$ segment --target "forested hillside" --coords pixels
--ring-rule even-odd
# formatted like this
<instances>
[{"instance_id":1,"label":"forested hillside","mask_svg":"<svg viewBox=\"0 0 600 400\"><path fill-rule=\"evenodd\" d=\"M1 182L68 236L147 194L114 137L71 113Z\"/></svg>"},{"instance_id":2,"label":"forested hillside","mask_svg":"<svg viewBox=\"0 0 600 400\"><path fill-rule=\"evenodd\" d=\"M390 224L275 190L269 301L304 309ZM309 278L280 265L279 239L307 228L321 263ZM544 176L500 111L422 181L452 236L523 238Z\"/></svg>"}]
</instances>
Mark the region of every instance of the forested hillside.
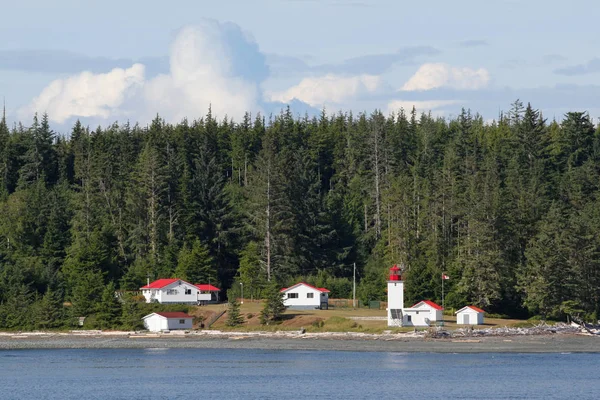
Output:
<instances>
[{"instance_id":1,"label":"forested hillside","mask_svg":"<svg viewBox=\"0 0 600 400\"><path fill-rule=\"evenodd\" d=\"M289 109L276 116L247 115L241 121L217 120L210 114L174 125L165 123L158 115L149 125L117 124L95 128L76 123L65 135L54 133L46 115L10 128L3 117L0 128L0 327L43 326L57 309L74 317L102 311L115 290L136 290L149 279L176 277L237 290L243 282L246 297L258 297L269 279L285 286L300 279L332 289L332 297L351 297L353 262L357 265L358 297L364 300L384 299L388 267L401 263L406 266L406 302L424 299L441 300L441 272L450 276L445 288L447 308L473 304L495 313L557 317L576 311L597 318L600 305L600 133L586 113L570 112L559 122L547 121L538 111L517 101L491 125L466 110L451 120L401 111L393 115L341 113L314 118L293 116ZM63 311L62 302L73 304Z\"/></svg>"}]
</instances>

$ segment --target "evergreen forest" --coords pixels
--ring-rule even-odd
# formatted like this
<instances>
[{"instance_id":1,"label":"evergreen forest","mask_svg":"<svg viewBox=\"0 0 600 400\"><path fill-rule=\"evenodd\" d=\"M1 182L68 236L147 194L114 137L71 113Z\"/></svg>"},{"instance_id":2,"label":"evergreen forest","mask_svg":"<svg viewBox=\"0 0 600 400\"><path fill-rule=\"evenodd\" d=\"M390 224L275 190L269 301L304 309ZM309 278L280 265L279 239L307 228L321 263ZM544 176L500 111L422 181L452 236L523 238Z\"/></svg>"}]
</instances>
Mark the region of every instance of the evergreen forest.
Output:
<instances>
[{"instance_id":1,"label":"evergreen forest","mask_svg":"<svg viewBox=\"0 0 600 400\"><path fill-rule=\"evenodd\" d=\"M0 329L52 328L64 325L69 319L95 314L99 327L125 322L130 304L116 301L114 293L134 293L150 279L176 277L195 283L211 283L238 297L242 284L245 298L260 298L270 285L288 286L302 280L331 290L330 298L352 298L353 272L356 264L357 297L362 301L385 300L388 269L395 264L404 266L405 304L428 298L441 303L441 274L449 275L444 287L446 308L473 304L491 313L522 317L562 318L571 313L598 320L600 308L600 129L586 112L569 112L558 120L548 120L533 106L516 101L492 123L465 109L457 117L443 118L404 109L386 116L380 111L356 114L340 112L313 117L294 115L289 108L270 116L246 114L240 121L214 117L210 109L200 118L170 125L159 116L145 125L124 122L93 128L76 121L69 132L54 132L47 115L33 115L32 120L9 127L4 116L0 123Z\"/></svg>"}]
</instances>

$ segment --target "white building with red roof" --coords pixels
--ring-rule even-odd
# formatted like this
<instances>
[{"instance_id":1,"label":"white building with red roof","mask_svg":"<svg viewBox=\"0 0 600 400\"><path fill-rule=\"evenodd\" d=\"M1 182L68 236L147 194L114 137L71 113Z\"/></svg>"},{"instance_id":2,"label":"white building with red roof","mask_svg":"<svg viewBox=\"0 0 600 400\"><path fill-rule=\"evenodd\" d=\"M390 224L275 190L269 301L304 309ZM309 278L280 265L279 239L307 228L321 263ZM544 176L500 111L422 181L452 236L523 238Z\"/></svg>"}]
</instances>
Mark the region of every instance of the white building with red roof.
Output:
<instances>
[{"instance_id":1,"label":"white building with red roof","mask_svg":"<svg viewBox=\"0 0 600 400\"><path fill-rule=\"evenodd\" d=\"M195 304L199 305L211 302L218 302L220 289L210 284L193 284L177 278L170 278L155 280L140 288L145 298L147 303L157 302L163 304Z\"/></svg>"},{"instance_id":2,"label":"white building with red roof","mask_svg":"<svg viewBox=\"0 0 600 400\"><path fill-rule=\"evenodd\" d=\"M151 332L156 332L186 329L191 329L193 325L193 317L183 312L155 312L143 317L144 327Z\"/></svg>"},{"instance_id":3,"label":"white building with red roof","mask_svg":"<svg viewBox=\"0 0 600 400\"><path fill-rule=\"evenodd\" d=\"M403 309L403 326L430 326L434 323L443 320L443 308L434 302L429 300L423 300L408 308Z\"/></svg>"},{"instance_id":4,"label":"white building with red roof","mask_svg":"<svg viewBox=\"0 0 600 400\"><path fill-rule=\"evenodd\" d=\"M477 307L470 305L471 306L466 306L455 312L457 319L457 324L462 325L484 325L484 315L485 311Z\"/></svg>"},{"instance_id":5,"label":"white building with red roof","mask_svg":"<svg viewBox=\"0 0 600 400\"><path fill-rule=\"evenodd\" d=\"M287 308L296 309L328 309L328 297L330 290L323 288L318 288L303 282L300 282L292 286L280 290L283 296L284 304Z\"/></svg>"}]
</instances>

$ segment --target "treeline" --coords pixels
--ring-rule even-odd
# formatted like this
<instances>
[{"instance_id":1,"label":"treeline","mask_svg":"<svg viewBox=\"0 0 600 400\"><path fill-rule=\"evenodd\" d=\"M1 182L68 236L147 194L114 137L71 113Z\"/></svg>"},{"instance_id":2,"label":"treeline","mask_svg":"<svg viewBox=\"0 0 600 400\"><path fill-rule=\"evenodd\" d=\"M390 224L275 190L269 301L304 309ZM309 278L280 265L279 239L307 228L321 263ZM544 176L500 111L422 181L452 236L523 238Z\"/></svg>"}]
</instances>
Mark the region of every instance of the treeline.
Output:
<instances>
[{"instance_id":1,"label":"treeline","mask_svg":"<svg viewBox=\"0 0 600 400\"><path fill-rule=\"evenodd\" d=\"M548 121L538 111L517 101L491 125L467 111L450 120L401 110L393 115L341 113L316 117L294 117L289 109L270 117L246 115L241 121L216 120L210 112L201 119L168 125L158 116L147 126L125 124L91 129L77 122L66 136L53 132L46 115L33 118L31 125L8 127L3 117L0 127L0 327L18 328L37 310L52 306L73 317L99 313L106 290L136 290L149 279L177 277L196 283L211 283L235 293L244 285L244 296L258 298L269 280L286 286L300 279L332 289L332 297L352 297L353 263L357 266L358 295L363 301L384 299L387 270L393 264L404 264L407 303L424 298L441 301L441 273L446 272L446 306L478 305L491 312L559 318L570 312L597 318L600 305L600 200L600 133L586 112L567 112L562 122Z\"/></svg>"}]
</instances>

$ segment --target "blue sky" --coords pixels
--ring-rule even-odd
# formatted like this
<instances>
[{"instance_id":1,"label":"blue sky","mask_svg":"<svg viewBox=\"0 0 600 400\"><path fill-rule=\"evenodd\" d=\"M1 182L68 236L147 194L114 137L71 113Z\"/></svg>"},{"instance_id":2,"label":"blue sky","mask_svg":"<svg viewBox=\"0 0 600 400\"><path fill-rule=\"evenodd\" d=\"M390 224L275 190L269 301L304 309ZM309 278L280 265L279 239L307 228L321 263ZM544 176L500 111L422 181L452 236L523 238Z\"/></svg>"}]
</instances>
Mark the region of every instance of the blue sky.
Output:
<instances>
[{"instance_id":1,"label":"blue sky","mask_svg":"<svg viewBox=\"0 0 600 400\"><path fill-rule=\"evenodd\" d=\"M420 110L444 116L456 115L463 106L479 112L489 121L518 98L542 110L548 118L559 118L569 110L588 110L593 118L600 117L600 27L596 21L600 6L596 1L476 1L452 1L405 2L386 0L357 0L153 1L127 1L23 0L2 5L3 20L0 26L0 96L5 96L9 120L29 122L34 112L48 112L55 127L65 130L77 117L92 125L127 119L145 123L158 112L171 122L203 115L210 103L217 115L238 118L245 111L273 113L289 102L296 113L313 112L323 107L332 112L340 110L391 112L414 105Z\"/></svg>"}]
</instances>

